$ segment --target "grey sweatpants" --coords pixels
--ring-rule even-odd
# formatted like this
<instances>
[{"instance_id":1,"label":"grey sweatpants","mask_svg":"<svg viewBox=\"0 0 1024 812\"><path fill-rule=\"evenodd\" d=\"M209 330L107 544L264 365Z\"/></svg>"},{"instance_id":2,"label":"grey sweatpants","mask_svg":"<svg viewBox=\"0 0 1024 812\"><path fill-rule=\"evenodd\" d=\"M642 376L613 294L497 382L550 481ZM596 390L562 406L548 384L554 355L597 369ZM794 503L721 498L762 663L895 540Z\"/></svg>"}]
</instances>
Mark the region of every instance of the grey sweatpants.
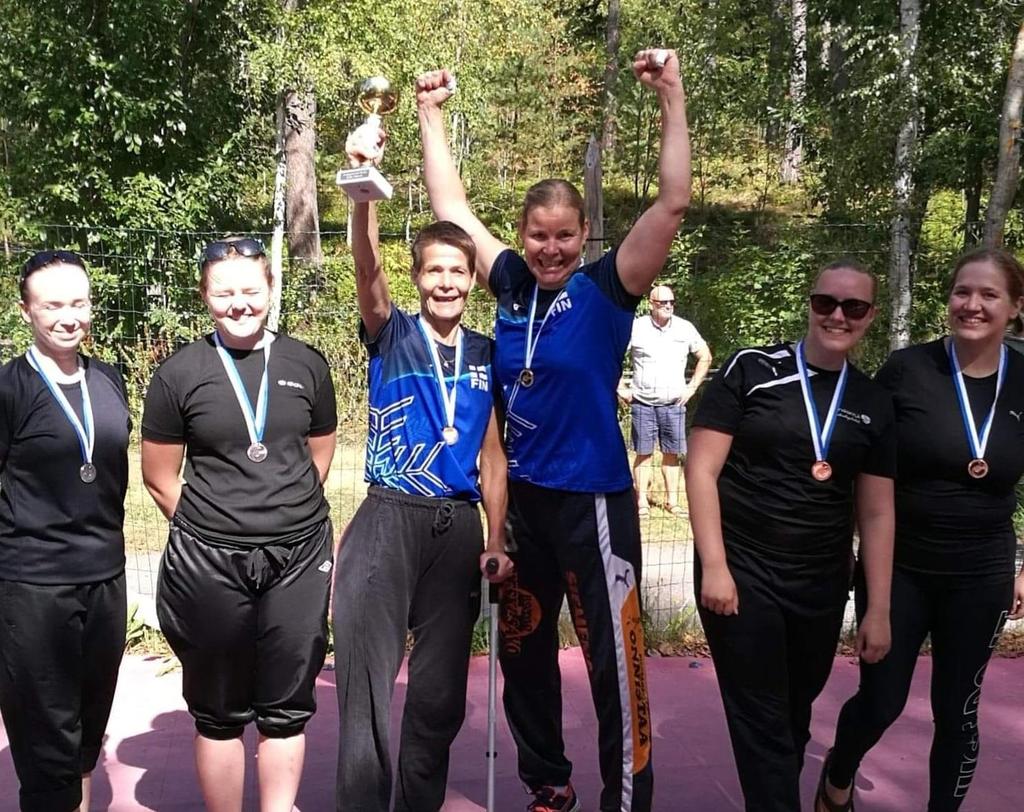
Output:
<instances>
[{"instance_id":1,"label":"grey sweatpants","mask_svg":"<svg viewBox=\"0 0 1024 812\"><path fill-rule=\"evenodd\" d=\"M408 682L402 723L394 810L436 812L443 805L449 762L449 748L463 722L471 635L479 611L481 578L478 559L484 548L478 507L467 502L415 496L373 486L344 534L336 569L333 609L340 730L336 804L339 811L388 812L394 782L389 753L389 722L392 691L404 655L408 630L415 641L408 664Z\"/></svg>"}]
</instances>

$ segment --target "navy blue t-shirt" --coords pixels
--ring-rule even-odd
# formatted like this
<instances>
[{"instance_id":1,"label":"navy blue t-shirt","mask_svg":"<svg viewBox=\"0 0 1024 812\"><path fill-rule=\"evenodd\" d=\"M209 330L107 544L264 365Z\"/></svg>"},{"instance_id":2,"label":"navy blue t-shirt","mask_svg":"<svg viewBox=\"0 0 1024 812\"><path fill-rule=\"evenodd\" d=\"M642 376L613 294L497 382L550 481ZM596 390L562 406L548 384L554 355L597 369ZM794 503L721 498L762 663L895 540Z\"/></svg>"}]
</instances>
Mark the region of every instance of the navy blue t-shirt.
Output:
<instances>
[{"instance_id":1,"label":"navy blue t-shirt","mask_svg":"<svg viewBox=\"0 0 1024 812\"><path fill-rule=\"evenodd\" d=\"M579 267L560 291L540 291L533 329L536 345L531 367L535 379L530 387L522 386L517 379L525 363L525 347L531 301L536 283L524 259L507 249L498 256L490 272L490 285L497 299L495 370L506 407L506 438L510 478L552 488L583 492L614 492L633 486L617 412L616 390L639 298L625 291L617 274L615 249L596 262ZM550 311L541 331L541 322Z\"/></svg>"},{"instance_id":2,"label":"navy blue t-shirt","mask_svg":"<svg viewBox=\"0 0 1024 812\"><path fill-rule=\"evenodd\" d=\"M463 359L456 387L455 422L459 440L450 446L441 435L447 419L431 356L417 319L393 306L390 317L375 337L362 336L369 350L369 415L365 477L368 483L415 495L480 501L478 458L493 406L490 338L463 327ZM450 388L454 379L454 348L436 344L445 374L445 385Z\"/></svg>"}]
</instances>

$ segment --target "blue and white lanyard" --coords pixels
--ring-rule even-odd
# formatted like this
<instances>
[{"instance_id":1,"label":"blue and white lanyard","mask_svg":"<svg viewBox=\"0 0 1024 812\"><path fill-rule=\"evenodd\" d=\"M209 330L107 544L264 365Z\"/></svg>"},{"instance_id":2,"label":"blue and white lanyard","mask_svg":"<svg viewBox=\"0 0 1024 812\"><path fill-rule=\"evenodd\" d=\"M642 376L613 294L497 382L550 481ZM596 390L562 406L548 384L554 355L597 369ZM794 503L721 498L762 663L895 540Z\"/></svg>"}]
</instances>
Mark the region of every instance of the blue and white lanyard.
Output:
<instances>
[{"instance_id":1,"label":"blue and white lanyard","mask_svg":"<svg viewBox=\"0 0 1024 812\"><path fill-rule=\"evenodd\" d=\"M214 339L219 356L227 374L244 418L251 445L262 443L267 420L269 387L268 380L268 369L270 348L274 335L266 331L262 340L264 359L263 372L255 412L242 382L233 358L225 347L218 332L214 330Z\"/></svg>"},{"instance_id":2,"label":"blue and white lanyard","mask_svg":"<svg viewBox=\"0 0 1024 812\"><path fill-rule=\"evenodd\" d=\"M812 395L805 357L803 339L796 346L796 362L814 450L816 461L826 461L839 410L845 391L848 375L848 362L844 360L824 425L821 424L816 405Z\"/></svg>"},{"instance_id":3,"label":"blue and white lanyard","mask_svg":"<svg viewBox=\"0 0 1024 812\"><path fill-rule=\"evenodd\" d=\"M416 320L425 342L432 361L435 378L439 388L446 419L445 427L454 428L458 381L461 375L464 343L462 326L456 328L456 338L454 368L454 378L451 390L447 387L439 353L434 341L430 336L424 323L422 315Z\"/></svg>"},{"instance_id":4,"label":"blue and white lanyard","mask_svg":"<svg viewBox=\"0 0 1024 812\"><path fill-rule=\"evenodd\" d=\"M27 350L26 355L28 362L38 373L74 429L79 442L83 464L92 465L95 438L94 417L84 369L79 368L79 380L82 396L82 408L84 423L78 417L64 393L46 371L44 359L38 357L38 353L34 346Z\"/></svg>"},{"instance_id":5,"label":"blue and white lanyard","mask_svg":"<svg viewBox=\"0 0 1024 812\"><path fill-rule=\"evenodd\" d=\"M953 341L950 337L947 341L947 353L950 360L958 402L970 449L976 460L983 460L989 439L998 398L1004 381L1008 355L1006 345L1001 346L995 393L989 412L979 430L976 425L965 384L963 374L956 353Z\"/></svg>"}]
</instances>

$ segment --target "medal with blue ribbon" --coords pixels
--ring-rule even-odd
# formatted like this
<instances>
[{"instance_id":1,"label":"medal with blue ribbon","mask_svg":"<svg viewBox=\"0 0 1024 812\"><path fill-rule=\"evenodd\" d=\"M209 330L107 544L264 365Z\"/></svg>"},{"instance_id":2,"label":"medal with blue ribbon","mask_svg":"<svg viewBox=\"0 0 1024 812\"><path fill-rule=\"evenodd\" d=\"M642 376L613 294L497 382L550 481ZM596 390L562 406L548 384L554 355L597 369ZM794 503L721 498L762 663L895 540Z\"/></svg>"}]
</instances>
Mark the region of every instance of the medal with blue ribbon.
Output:
<instances>
[{"instance_id":1,"label":"medal with blue ribbon","mask_svg":"<svg viewBox=\"0 0 1024 812\"><path fill-rule=\"evenodd\" d=\"M1006 345L1001 345L995 392L990 409L979 430L974 417L960 365L957 357L953 339L949 338L946 342L947 352L952 370L957 398L970 450L973 456L967 466L968 474L975 479L985 478L989 471L989 465L984 458L990 435L997 402L1003 385L1008 358Z\"/></svg>"},{"instance_id":2,"label":"medal with blue ribbon","mask_svg":"<svg viewBox=\"0 0 1024 812\"><path fill-rule=\"evenodd\" d=\"M445 416L446 423L442 429L442 435L447 445L454 445L458 440L459 434L455 424L455 413L458 382L461 374L463 354L463 332L461 326L456 328L456 338L454 368L454 380L450 391L447 386L439 352L434 341L429 335L423 320L422 316L416 320L430 355L436 381L438 385Z\"/></svg>"},{"instance_id":3,"label":"medal with blue ribbon","mask_svg":"<svg viewBox=\"0 0 1024 812\"><path fill-rule=\"evenodd\" d=\"M244 387L233 358L225 347L218 332L214 331L214 340L218 354L224 367L243 415L250 440L250 444L246 451L246 455L251 462L262 463L268 457L268 450L262 441L266 425L269 395L268 372L270 345L273 340L273 334L266 332L262 339L264 359L263 370L255 411Z\"/></svg>"},{"instance_id":4,"label":"medal with blue ribbon","mask_svg":"<svg viewBox=\"0 0 1024 812\"><path fill-rule=\"evenodd\" d=\"M816 460L811 466L811 474L815 480L823 482L830 479L833 472L827 457L840 406L844 395L848 376L848 363L844 360L827 415L823 426L820 420L816 404L811 391L810 382L804 351L804 343L802 339L796 346L796 362Z\"/></svg>"},{"instance_id":5,"label":"medal with blue ribbon","mask_svg":"<svg viewBox=\"0 0 1024 812\"><path fill-rule=\"evenodd\" d=\"M97 470L92 461L95 441L94 417L84 370L80 365L77 373L82 395L82 409L84 421L79 419L64 393L46 370L47 361L40 357L34 345L26 353L27 360L40 376L65 415L75 432L80 446L82 464L79 469L79 476L82 482L88 484L94 482L97 476Z\"/></svg>"}]
</instances>

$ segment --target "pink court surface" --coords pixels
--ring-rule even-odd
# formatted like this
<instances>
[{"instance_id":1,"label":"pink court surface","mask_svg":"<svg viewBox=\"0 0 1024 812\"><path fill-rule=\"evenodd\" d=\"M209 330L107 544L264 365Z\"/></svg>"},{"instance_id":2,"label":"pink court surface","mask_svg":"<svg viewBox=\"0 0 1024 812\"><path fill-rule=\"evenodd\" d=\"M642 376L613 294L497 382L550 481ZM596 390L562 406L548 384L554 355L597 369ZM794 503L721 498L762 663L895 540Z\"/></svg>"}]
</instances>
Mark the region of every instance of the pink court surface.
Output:
<instances>
[{"instance_id":1,"label":"pink court surface","mask_svg":"<svg viewBox=\"0 0 1024 812\"><path fill-rule=\"evenodd\" d=\"M192 762L193 727L180 695L180 672L159 676L160 662L133 656L125 657L102 762L94 774L93 809L174 811L203 809ZM743 808L712 663L704 658L650 658L649 684L653 713L656 810L738 810ZM994 658L988 670L981 707L982 752L973 787L962 809L980 812L1020 809L1024 792L1024 660ZM906 711L864 762L857 781L859 810L924 810L927 789L926 765L931 729L928 695L930 660L921 657ZM445 811L474 812L486 804L487 659L479 656L472 661L466 722L453 748ZM584 663L578 649L562 651L565 736L584 810L596 810L599 787L595 722ZM324 670L318 682L319 711L308 728L307 760L297 806L302 812L326 812L333 809L337 711L333 671ZM857 668L851 660L837 658L828 687L816 703L803 780L804 809L808 809L824 750L831 741L838 709L856 688ZM497 810L523 810L528 800L517 780L513 744L499 709L497 779ZM0 812L16 811L16 781L4 731L0 726ZM245 810L256 810L254 769L249 769ZM405 695L404 669L395 690L396 717Z\"/></svg>"}]
</instances>

